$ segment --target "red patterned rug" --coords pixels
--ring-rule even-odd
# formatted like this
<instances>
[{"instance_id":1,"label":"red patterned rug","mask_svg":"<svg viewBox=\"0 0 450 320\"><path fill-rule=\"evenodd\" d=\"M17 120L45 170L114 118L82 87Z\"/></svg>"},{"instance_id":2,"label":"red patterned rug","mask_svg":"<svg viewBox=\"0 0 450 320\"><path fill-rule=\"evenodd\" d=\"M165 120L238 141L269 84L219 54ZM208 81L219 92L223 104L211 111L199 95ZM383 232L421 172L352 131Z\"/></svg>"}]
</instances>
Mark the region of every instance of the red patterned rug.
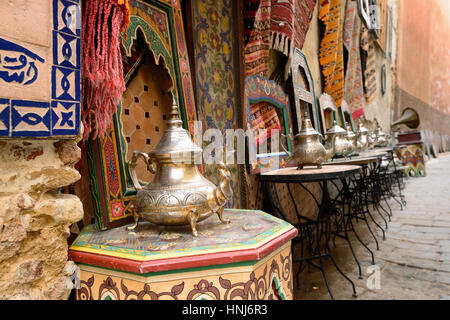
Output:
<instances>
[{"instance_id":1,"label":"red patterned rug","mask_svg":"<svg viewBox=\"0 0 450 320\"><path fill-rule=\"evenodd\" d=\"M244 28L246 76L256 75L267 76L268 66L269 50L273 49L281 52L290 58L293 51L293 42L298 49L302 48L306 37L317 0L246 0L244 4Z\"/></svg>"},{"instance_id":2,"label":"red patterned rug","mask_svg":"<svg viewBox=\"0 0 450 320\"><path fill-rule=\"evenodd\" d=\"M347 0L346 9L346 13L344 25L343 36L344 45L348 52L348 59L345 77L344 88L344 99L348 104L354 120L364 114L364 108L365 104L361 64L360 49L360 39L361 21L358 15L358 11L356 2L352 0Z\"/></svg>"},{"instance_id":3,"label":"red patterned rug","mask_svg":"<svg viewBox=\"0 0 450 320\"><path fill-rule=\"evenodd\" d=\"M254 138L255 140L255 145L259 145L266 140L271 137L271 129L280 129L280 122L276 111L274 107L270 104L266 102L261 102L252 105L251 110L252 128L257 131Z\"/></svg>"},{"instance_id":4,"label":"red patterned rug","mask_svg":"<svg viewBox=\"0 0 450 320\"><path fill-rule=\"evenodd\" d=\"M245 55L245 65L246 77L253 75L257 75L266 76L268 71L268 64L270 45L270 16L271 0L246 0L244 9L245 47L244 51Z\"/></svg>"},{"instance_id":5,"label":"red patterned rug","mask_svg":"<svg viewBox=\"0 0 450 320\"><path fill-rule=\"evenodd\" d=\"M306 35L310 25L311 20L317 1L318 0L296 0L295 3L295 47L302 49L303 45L305 41Z\"/></svg>"},{"instance_id":6,"label":"red patterned rug","mask_svg":"<svg viewBox=\"0 0 450 320\"><path fill-rule=\"evenodd\" d=\"M294 0L272 0L271 9L271 22L270 26L271 36L271 48L279 51L289 57L291 56L292 48L292 42L294 35L295 11Z\"/></svg>"}]
</instances>

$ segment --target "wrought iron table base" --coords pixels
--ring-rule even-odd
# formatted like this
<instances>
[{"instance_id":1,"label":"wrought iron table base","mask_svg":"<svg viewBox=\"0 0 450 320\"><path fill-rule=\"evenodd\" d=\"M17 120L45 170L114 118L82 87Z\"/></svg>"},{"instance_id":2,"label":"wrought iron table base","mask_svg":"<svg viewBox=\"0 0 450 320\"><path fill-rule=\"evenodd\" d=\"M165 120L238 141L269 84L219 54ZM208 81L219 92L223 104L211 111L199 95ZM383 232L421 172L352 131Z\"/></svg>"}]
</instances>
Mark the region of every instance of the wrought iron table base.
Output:
<instances>
[{"instance_id":1,"label":"wrought iron table base","mask_svg":"<svg viewBox=\"0 0 450 320\"><path fill-rule=\"evenodd\" d=\"M356 289L353 282L341 269L336 262L333 256L329 245L330 239L330 235L333 233L331 229L332 221L332 217L336 215L335 201L331 199L328 191L327 180L323 180L319 182L322 193L322 200L320 203L314 194L302 183L297 182L313 199L318 209L318 217L316 221L303 216L300 213L291 190L290 183L286 183L290 197L295 209L298 221L294 226L298 229L299 234L292 244L301 242L301 258L293 258L293 263L299 263L299 267L296 275L297 281L297 287L299 287L299 276L302 269L303 261L320 270L323 276L327 288L331 298L335 299L329 285L324 266L323 259L330 258L337 271L351 284L353 292L353 296L357 297ZM361 266L352 247L347 232L345 238L349 244L353 256L358 266L361 277ZM283 219L287 219L282 210L271 201L270 204L273 210L279 213ZM304 256L304 241L308 252L308 256ZM314 263L313 260L318 260L319 264ZM340 190L338 196L344 191ZM323 241L324 247L321 246Z\"/></svg>"}]
</instances>

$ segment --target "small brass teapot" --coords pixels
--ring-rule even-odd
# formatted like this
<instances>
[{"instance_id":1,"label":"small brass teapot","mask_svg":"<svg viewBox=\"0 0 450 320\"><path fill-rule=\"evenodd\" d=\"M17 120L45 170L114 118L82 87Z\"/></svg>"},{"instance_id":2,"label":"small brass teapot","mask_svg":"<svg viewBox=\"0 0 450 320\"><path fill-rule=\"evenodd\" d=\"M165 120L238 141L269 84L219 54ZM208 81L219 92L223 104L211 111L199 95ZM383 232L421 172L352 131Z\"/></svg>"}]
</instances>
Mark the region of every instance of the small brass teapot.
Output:
<instances>
[{"instance_id":1,"label":"small brass teapot","mask_svg":"<svg viewBox=\"0 0 450 320\"><path fill-rule=\"evenodd\" d=\"M334 149L334 157L342 156L346 157L353 152L353 146L351 141L347 140L347 131L342 128L338 125L336 121L334 121L334 125L326 133L327 137L326 142L333 145Z\"/></svg>"},{"instance_id":2,"label":"small brass teapot","mask_svg":"<svg viewBox=\"0 0 450 320\"><path fill-rule=\"evenodd\" d=\"M348 123L346 127L347 134L346 136L347 140L351 142L352 144L352 150L354 151L356 149L356 145L357 139L356 135L352 130L351 126Z\"/></svg>"},{"instance_id":3,"label":"small brass teapot","mask_svg":"<svg viewBox=\"0 0 450 320\"><path fill-rule=\"evenodd\" d=\"M376 130L375 128L376 141L375 146L378 147L384 147L388 145L389 141L389 135L382 131L381 127L379 126L377 126Z\"/></svg>"},{"instance_id":4,"label":"small brass teapot","mask_svg":"<svg viewBox=\"0 0 450 320\"><path fill-rule=\"evenodd\" d=\"M175 104L171 110L166 129L160 141L148 155L142 152L134 151L132 159L128 162L131 178L137 191L134 212L134 224L127 229L134 230L137 226L140 217L155 224L171 226L182 225L190 225L193 236L197 236L196 223L203 220L216 213L221 223L229 223L230 221L221 217L225 204L232 196L232 191L230 183L231 177L229 170L223 163L219 163L218 173L221 180L218 187L201 175L194 160L197 156L201 156L203 150L192 141L187 131L182 128L182 123L178 115L178 108ZM149 171L154 174L153 180L143 187L139 183L135 170L139 157L144 160Z\"/></svg>"},{"instance_id":5,"label":"small brass teapot","mask_svg":"<svg viewBox=\"0 0 450 320\"><path fill-rule=\"evenodd\" d=\"M282 145L285 152L288 153L289 157L294 159L300 171L303 167L308 165L315 166L320 169L323 161L331 158L334 154L334 138L332 138L331 144L325 147L320 141L321 134L314 129L309 118L309 114L305 111L305 115L302 121L302 129L292 140L292 136L286 136L292 141L293 139L294 151L293 153L290 152Z\"/></svg>"},{"instance_id":6,"label":"small brass teapot","mask_svg":"<svg viewBox=\"0 0 450 320\"><path fill-rule=\"evenodd\" d=\"M357 142L356 146L358 151L362 151L368 148L369 144L369 132L367 128L366 129L361 121L359 124L359 127L356 133L357 138Z\"/></svg>"}]
</instances>

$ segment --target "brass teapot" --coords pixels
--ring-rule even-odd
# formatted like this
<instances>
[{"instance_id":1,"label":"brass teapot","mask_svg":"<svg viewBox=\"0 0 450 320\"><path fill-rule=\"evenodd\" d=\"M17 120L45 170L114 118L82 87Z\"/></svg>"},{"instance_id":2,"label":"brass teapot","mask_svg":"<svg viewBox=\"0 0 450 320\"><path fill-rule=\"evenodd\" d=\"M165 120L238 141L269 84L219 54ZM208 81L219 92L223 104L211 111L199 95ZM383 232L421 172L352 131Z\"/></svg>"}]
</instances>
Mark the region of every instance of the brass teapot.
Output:
<instances>
[{"instance_id":1,"label":"brass teapot","mask_svg":"<svg viewBox=\"0 0 450 320\"><path fill-rule=\"evenodd\" d=\"M390 137L387 133L383 132L380 126L377 126L376 130L375 128L376 141L375 146L378 147L384 147L388 145Z\"/></svg>"},{"instance_id":2,"label":"brass teapot","mask_svg":"<svg viewBox=\"0 0 450 320\"><path fill-rule=\"evenodd\" d=\"M356 135L352 130L351 126L348 123L346 127L347 134L346 136L347 140L351 142L352 144L352 149L353 151L356 150L356 145L357 139Z\"/></svg>"},{"instance_id":3,"label":"brass teapot","mask_svg":"<svg viewBox=\"0 0 450 320\"><path fill-rule=\"evenodd\" d=\"M297 165L299 170L308 165L315 166L320 169L322 162L331 158L334 154L334 137L330 145L324 146L320 141L321 134L314 129L309 118L309 114L305 111L305 115L302 121L302 129L292 140L292 136L286 136L292 141L293 139L294 151L293 153L290 152L282 145L285 152L288 153L289 157L294 159Z\"/></svg>"},{"instance_id":4,"label":"brass teapot","mask_svg":"<svg viewBox=\"0 0 450 320\"><path fill-rule=\"evenodd\" d=\"M362 151L368 148L369 144L369 130L366 128L364 126L362 122L360 122L359 125L359 127L356 133L357 139L356 148L358 151Z\"/></svg>"},{"instance_id":5,"label":"brass teapot","mask_svg":"<svg viewBox=\"0 0 450 320\"><path fill-rule=\"evenodd\" d=\"M182 128L182 123L178 115L178 108L175 104L171 110L166 129L160 141L149 154L138 151L134 151L132 159L128 162L131 178L137 191L134 212L134 224L127 229L134 230L137 226L140 217L155 224L168 226L185 225L190 225L193 236L197 236L196 223L203 220L216 213L221 223L229 223L230 221L221 217L225 204L232 196L232 191L230 183L231 177L229 170L223 163L219 163L218 172L221 180L218 187L201 175L194 160L198 156L201 160L202 149L191 140L187 131ZM149 171L154 174L153 180L143 187L139 183L135 170L139 157L144 160Z\"/></svg>"},{"instance_id":6,"label":"brass teapot","mask_svg":"<svg viewBox=\"0 0 450 320\"><path fill-rule=\"evenodd\" d=\"M342 128L338 125L336 121L334 121L334 125L326 133L327 137L326 142L333 145L334 149L334 157L342 156L346 157L353 152L353 146L351 141L347 140L347 131Z\"/></svg>"}]
</instances>

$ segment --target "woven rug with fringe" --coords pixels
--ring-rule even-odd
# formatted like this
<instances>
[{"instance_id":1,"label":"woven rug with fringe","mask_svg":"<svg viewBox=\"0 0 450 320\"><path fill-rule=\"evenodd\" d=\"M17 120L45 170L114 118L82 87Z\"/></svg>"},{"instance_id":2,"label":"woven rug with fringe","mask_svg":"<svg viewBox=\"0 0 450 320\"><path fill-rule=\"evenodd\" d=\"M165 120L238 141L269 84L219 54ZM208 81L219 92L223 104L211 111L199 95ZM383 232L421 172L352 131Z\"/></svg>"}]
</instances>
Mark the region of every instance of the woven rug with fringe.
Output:
<instances>
[{"instance_id":1,"label":"woven rug with fringe","mask_svg":"<svg viewBox=\"0 0 450 320\"><path fill-rule=\"evenodd\" d=\"M295 0L295 36L294 34L295 41L295 47L301 49L302 49L304 44L307 32L308 32L313 13L317 2L317 0Z\"/></svg>"},{"instance_id":2,"label":"woven rug with fringe","mask_svg":"<svg viewBox=\"0 0 450 320\"><path fill-rule=\"evenodd\" d=\"M347 0L346 7L346 12L343 33L343 37L344 45L348 52L348 59L345 77L344 88L344 100L348 103L353 119L357 119L364 114L365 99L364 92L362 75L360 51L360 39L361 21L358 15L358 11L356 2L352 0Z\"/></svg>"},{"instance_id":3,"label":"woven rug with fringe","mask_svg":"<svg viewBox=\"0 0 450 320\"><path fill-rule=\"evenodd\" d=\"M245 69L246 77L256 75L266 76L268 71L269 65L268 65L270 45L270 18L271 0L246 0L244 10L244 32L245 46L244 50L245 62Z\"/></svg>"},{"instance_id":4,"label":"woven rug with fringe","mask_svg":"<svg viewBox=\"0 0 450 320\"><path fill-rule=\"evenodd\" d=\"M83 108L82 119L84 127L84 140L90 137L94 140L98 135L103 136L110 124L112 117L117 110L117 105L125 90L119 41L120 32L126 29L129 23L129 5L128 0L83 0L82 25L83 41L82 62Z\"/></svg>"},{"instance_id":5,"label":"woven rug with fringe","mask_svg":"<svg viewBox=\"0 0 450 320\"><path fill-rule=\"evenodd\" d=\"M320 43L319 56L319 60L321 67L325 85L323 91L333 97L337 105L340 106L344 93L344 79L343 56L343 24L341 21L340 0L320 0L319 19L324 23L325 29Z\"/></svg>"},{"instance_id":6,"label":"woven rug with fringe","mask_svg":"<svg viewBox=\"0 0 450 320\"><path fill-rule=\"evenodd\" d=\"M289 58L291 57L293 50L293 44L300 49L302 48L306 37L317 0L246 0L244 4L244 28L245 52L246 76L256 75L267 76L268 66L269 50L272 49L279 51Z\"/></svg>"},{"instance_id":7,"label":"woven rug with fringe","mask_svg":"<svg viewBox=\"0 0 450 320\"><path fill-rule=\"evenodd\" d=\"M376 93L376 72L375 49L373 43L370 42L369 30L363 25L361 29L361 47L364 53L364 57L362 63L364 67L364 87L366 102L369 103L375 99Z\"/></svg>"},{"instance_id":8,"label":"woven rug with fringe","mask_svg":"<svg viewBox=\"0 0 450 320\"><path fill-rule=\"evenodd\" d=\"M271 48L277 50L281 52L285 55L289 57L291 56L291 52L293 52L292 43L294 35L295 11L294 0L272 0L271 9L270 37Z\"/></svg>"}]
</instances>

